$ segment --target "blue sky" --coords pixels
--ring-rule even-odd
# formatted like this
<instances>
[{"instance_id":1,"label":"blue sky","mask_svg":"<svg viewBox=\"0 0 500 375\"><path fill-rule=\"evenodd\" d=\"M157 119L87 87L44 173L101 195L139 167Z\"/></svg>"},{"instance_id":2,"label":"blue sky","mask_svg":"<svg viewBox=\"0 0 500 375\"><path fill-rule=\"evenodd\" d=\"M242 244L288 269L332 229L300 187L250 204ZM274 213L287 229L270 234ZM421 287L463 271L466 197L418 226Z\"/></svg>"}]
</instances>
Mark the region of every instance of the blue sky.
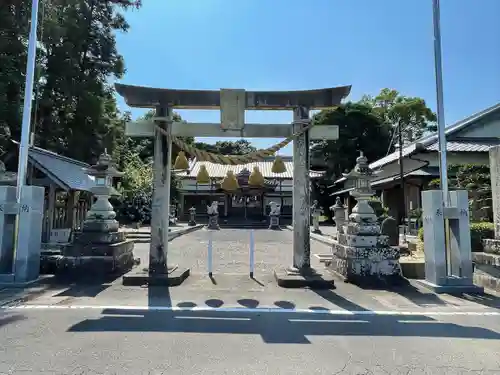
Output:
<instances>
[{"instance_id":1,"label":"blue sky","mask_svg":"<svg viewBox=\"0 0 500 375\"><path fill-rule=\"evenodd\" d=\"M131 26L129 33L118 35L118 47L125 59L127 71L121 83L168 88L201 89L244 88L248 90L279 90L310 89L352 84L350 100L357 100L364 94L376 95L383 87L395 88L405 95L423 97L431 108L436 109L433 49L432 0L145 0L141 10L128 12L126 16ZM445 109L446 124L450 124L500 101L500 0L441 0L441 16ZM247 111L247 122L288 123L292 120L291 112ZM196 122L219 122L219 111L179 111L184 120ZM250 139L260 149L276 143L276 139ZM134 118L141 115L143 110L133 109ZM215 138L199 138L206 142L216 142ZM120 109L129 109L120 98ZM282 153L291 155L291 148L287 147Z\"/></svg>"}]
</instances>

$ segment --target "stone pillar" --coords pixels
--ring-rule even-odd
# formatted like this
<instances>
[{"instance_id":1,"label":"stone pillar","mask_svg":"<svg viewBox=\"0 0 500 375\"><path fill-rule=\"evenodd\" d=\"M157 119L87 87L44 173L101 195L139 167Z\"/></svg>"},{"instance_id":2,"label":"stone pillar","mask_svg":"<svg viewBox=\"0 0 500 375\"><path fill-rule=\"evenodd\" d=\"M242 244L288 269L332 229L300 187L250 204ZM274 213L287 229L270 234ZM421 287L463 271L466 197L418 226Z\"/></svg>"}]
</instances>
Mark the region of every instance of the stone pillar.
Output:
<instances>
[{"instance_id":1,"label":"stone pillar","mask_svg":"<svg viewBox=\"0 0 500 375\"><path fill-rule=\"evenodd\" d=\"M166 274L170 270L167 266L168 241L170 206L170 184L171 162L171 140L166 137L162 132L156 129L155 133L153 182L154 184L152 206L151 229L151 238L149 258L149 274ZM172 112L171 108L160 106L157 109L156 117L167 118L167 121L157 121L156 124L169 132L171 124Z\"/></svg>"},{"instance_id":2,"label":"stone pillar","mask_svg":"<svg viewBox=\"0 0 500 375\"><path fill-rule=\"evenodd\" d=\"M310 193L309 158L309 134L306 132L293 140L293 266L294 269L305 269L310 268ZM293 121L293 133L297 133L307 126L309 121L309 109L305 107L298 107L294 110Z\"/></svg>"},{"instance_id":3,"label":"stone pillar","mask_svg":"<svg viewBox=\"0 0 500 375\"><path fill-rule=\"evenodd\" d=\"M468 210L468 192L462 190L449 192L451 207L445 207L443 203L443 192L439 190L429 190L422 193L424 239L425 257L425 280L417 280L420 284L439 293L482 293L484 288L473 285L472 274L471 245ZM444 222L448 218L450 229L449 243L451 256L449 267L451 271L448 276L447 267L445 233Z\"/></svg>"},{"instance_id":4,"label":"stone pillar","mask_svg":"<svg viewBox=\"0 0 500 375\"><path fill-rule=\"evenodd\" d=\"M318 289L329 289L334 287L334 278L330 273L326 272L322 274L311 267L310 230L310 187L309 164L309 134L306 132L294 139L293 146L293 264L289 267L275 269L275 277L279 286L293 288L306 287ZM308 108L302 107L298 107L294 111L293 133L299 132L309 124L309 113Z\"/></svg>"},{"instance_id":5,"label":"stone pillar","mask_svg":"<svg viewBox=\"0 0 500 375\"><path fill-rule=\"evenodd\" d=\"M490 177L491 181L492 203L493 213L494 231L495 229L494 239L483 239L483 244L484 252L495 255L500 253L500 146L494 146L489 149Z\"/></svg>"},{"instance_id":6,"label":"stone pillar","mask_svg":"<svg viewBox=\"0 0 500 375\"><path fill-rule=\"evenodd\" d=\"M494 146L489 149L490 174L491 182L491 186L493 209L493 218L495 226L495 238L500 240L500 146Z\"/></svg>"}]
</instances>

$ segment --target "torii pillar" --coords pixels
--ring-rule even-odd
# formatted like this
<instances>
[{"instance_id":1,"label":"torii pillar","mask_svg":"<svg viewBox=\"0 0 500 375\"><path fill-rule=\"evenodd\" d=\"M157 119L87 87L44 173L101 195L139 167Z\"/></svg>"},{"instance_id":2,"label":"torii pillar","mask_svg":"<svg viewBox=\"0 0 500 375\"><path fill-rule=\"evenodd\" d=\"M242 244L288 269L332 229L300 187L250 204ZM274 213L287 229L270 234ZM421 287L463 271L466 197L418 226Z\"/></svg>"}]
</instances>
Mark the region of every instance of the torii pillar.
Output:
<instances>
[{"instance_id":1,"label":"torii pillar","mask_svg":"<svg viewBox=\"0 0 500 375\"><path fill-rule=\"evenodd\" d=\"M171 135L177 136L286 138L300 131L310 123L309 111L335 107L350 93L350 86L314 90L284 91L206 90L184 90L162 89L116 84L117 92L123 97L129 106L143 108L157 108L156 117L152 120L127 123L126 135L136 137L155 137L154 189L152 213L152 239L150 248L149 269L141 275L130 276L128 284L156 284L179 285L189 274L189 269L168 263L168 226L171 162ZM310 245L310 194L309 139L333 140L338 138L338 127L334 125L316 126L294 139L293 156L294 185L293 190L293 256L291 264L282 266L275 270L275 276L279 285L285 287L301 287L328 288L333 286L333 279L326 274L322 275L311 268ZM225 132L221 132L221 124L205 124L172 122L172 112L175 108L186 109L220 109ZM283 124L246 124L244 120L245 110L294 110L294 120L292 126ZM154 122L165 131L157 131Z\"/></svg>"}]
</instances>

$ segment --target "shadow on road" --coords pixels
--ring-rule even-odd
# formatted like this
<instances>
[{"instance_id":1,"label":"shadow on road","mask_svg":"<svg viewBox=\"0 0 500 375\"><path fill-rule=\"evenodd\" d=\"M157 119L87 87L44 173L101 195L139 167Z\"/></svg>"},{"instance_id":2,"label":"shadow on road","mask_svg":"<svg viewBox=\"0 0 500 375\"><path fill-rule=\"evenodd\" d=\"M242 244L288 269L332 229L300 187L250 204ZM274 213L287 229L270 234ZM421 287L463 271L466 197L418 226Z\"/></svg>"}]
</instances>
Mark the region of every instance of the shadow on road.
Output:
<instances>
[{"instance_id":1,"label":"shadow on road","mask_svg":"<svg viewBox=\"0 0 500 375\"><path fill-rule=\"evenodd\" d=\"M308 344L310 336L334 336L427 337L499 340L500 334L485 328L462 326L457 324L438 321L430 317L410 315L365 315L361 314L349 315L338 315L279 312L249 312L241 311L237 313L221 311L164 311L124 310L104 309L100 318L84 320L70 327L68 332L151 332L217 334L245 334L260 335L264 342L271 344L283 343Z\"/></svg>"}]
</instances>

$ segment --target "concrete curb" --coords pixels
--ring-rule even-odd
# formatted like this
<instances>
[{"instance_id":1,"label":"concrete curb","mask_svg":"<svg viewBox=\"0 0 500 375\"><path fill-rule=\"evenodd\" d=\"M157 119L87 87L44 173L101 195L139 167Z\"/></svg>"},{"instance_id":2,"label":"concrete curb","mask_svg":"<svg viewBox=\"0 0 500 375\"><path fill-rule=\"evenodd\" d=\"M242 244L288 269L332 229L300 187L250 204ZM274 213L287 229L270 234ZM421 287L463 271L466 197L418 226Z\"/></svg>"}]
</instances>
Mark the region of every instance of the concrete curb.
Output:
<instances>
[{"instance_id":1,"label":"concrete curb","mask_svg":"<svg viewBox=\"0 0 500 375\"><path fill-rule=\"evenodd\" d=\"M332 239L325 236L310 232L310 238L315 240L326 245L331 246L335 244L335 241ZM286 228L285 229L292 231L293 231L293 227L289 225L284 227Z\"/></svg>"}]
</instances>

